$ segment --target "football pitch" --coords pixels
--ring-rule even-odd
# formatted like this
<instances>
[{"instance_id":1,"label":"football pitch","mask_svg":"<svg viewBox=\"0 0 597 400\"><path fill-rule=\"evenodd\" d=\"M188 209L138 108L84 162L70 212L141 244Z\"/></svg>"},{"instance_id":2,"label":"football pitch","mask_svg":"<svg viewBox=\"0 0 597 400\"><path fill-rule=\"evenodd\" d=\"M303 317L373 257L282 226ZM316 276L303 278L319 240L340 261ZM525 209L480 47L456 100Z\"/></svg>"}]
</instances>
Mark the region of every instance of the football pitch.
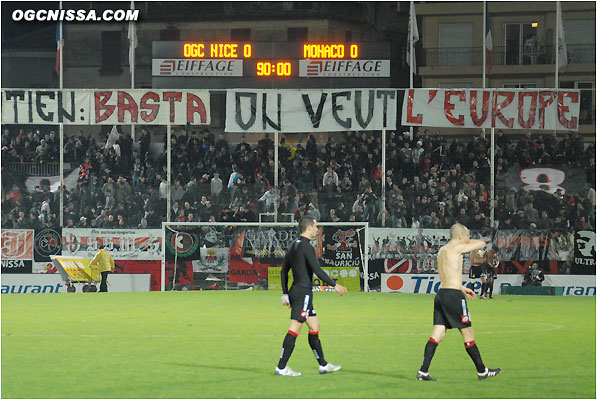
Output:
<instances>
[{"instance_id":1,"label":"football pitch","mask_svg":"<svg viewBox=\"0 0 597 400\"><path fill-rule=\"evenodd\" d=\"M432 325L433 295L349 292L341 298L335 293L315 293L314 303L321 322L320 336L326 360L344 367L335 374L319 375L316 362L307 342L307 330L304 326L288 366L304 374L299 377L275 377L274 372L289 323L289 311L281 305L279 291L189 291L185 292L35 294L2 295L1 385L3 398L596 398L596 297L499 296L494 300L468 301L478 348L487 366L504 368L497 378L478 382L475 368L464 348L460 334L452 329L437 350L429 371L438 382L419 382L415 378Z\"/></svg>"}]
</instances>

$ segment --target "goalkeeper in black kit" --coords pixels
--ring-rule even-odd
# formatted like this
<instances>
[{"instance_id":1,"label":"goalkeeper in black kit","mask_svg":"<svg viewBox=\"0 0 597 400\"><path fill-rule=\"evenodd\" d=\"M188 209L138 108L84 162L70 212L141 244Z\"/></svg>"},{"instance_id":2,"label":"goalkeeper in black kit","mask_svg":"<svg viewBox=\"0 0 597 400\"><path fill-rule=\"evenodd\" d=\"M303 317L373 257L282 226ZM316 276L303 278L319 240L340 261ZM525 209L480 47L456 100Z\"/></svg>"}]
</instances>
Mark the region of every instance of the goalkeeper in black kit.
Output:
<instances>
[{"instance_id":1,"label":"goalkeeper in black kit","mask_svg":"<svg viewBox=\"0 0 597 400\"><path fill-rule=\"evenodd\" d=\"M300 236L292 244L286 254L281 273L281 282L283 291L282 304L291 308L291 320L290 327L284 339L281 356L275 371L275 375L290 376L298 376L302 373L293 371L287 364L294 348L296 339L300 332L302 325L306 322L309 328L309 344L319 364L319 373L324 374L340 370L340 366L326 362L318 335L320 327L319 321L313 306L312 279L314 273L324 282L333 287L341 296L346 292L346 288L334 282L320 267L316 257L315 251L310 241L316 238L318 230L316 220L310 217L302 217L299 223ZM288 272L291 268L293 273L293 286L288 291Z\"/></svg>"}]
</instances>

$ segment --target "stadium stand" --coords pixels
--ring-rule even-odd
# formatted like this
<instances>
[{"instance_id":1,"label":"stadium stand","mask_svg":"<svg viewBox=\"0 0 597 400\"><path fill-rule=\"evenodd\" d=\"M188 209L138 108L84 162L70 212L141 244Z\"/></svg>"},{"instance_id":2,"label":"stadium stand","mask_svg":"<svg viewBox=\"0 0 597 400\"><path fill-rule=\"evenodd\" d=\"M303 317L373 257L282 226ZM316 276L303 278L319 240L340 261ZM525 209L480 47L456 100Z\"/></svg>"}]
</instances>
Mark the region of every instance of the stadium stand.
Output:
<instances>
[{"instance_id":1,"label":"stadium stand","mask_svg":"<svg viewBox=\"0 0 597 400\"><path fill-rule=\"evenodd\" d=\"M347 132L340 143L331 138L320 144L312 134L305 144L288 143L282 136L279 147L279 190L274 190L274 143L267 134L255 143L228 143L224 134L217 135L206 129L172 135L172 156L171 221L257 221L259 213L274 211L276 201L278 213L315 216L322 221L368 221L370 225L395 227L448 228L456 221L475 229L489 227L489 140L479 135L464 141L429 133L428 129L412 138L400 132L389 132L387 139L386 212L381 209L381 138L378 134ZM499 131L496 135L496 203L495 216L500 228L548 228L595 229L595 143L583 141L576 133L555 136L551 134L531 135L516 138ZM65 190L64 207L64 224L68 227L131 228L158 227L167 215L166 153L150 154L151 135L143 129L135 145L129 134L121 134L115 145L108 148L80 130L76 135L65 138L64 161L80 169L74 190ZM55 131L48 129L35 130L28 126L11 126L2 133L2 228L36 228L58 226L59 192L40 184L32 193L9 176L20 165L47 166L59 160L59 143ZM516 162L523 168L535 165L567 167L584 170L583 190L553 193L508 190L505 180L506 170Z\"/></svg>"}]
</instances>

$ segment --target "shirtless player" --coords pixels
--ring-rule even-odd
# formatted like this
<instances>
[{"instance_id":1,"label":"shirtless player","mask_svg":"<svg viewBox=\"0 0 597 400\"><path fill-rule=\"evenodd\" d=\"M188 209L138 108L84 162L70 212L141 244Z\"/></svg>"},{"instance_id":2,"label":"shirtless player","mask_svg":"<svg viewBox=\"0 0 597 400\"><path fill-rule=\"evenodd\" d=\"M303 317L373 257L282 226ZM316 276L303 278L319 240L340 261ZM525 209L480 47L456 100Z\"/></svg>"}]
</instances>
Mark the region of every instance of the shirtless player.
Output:
<instances>
[{"instance_id":1,"label":"shirtless player","mask_svg":"<svg viewBox=\"0 0 597 400\"><path fill-rule=\"evenodd\" d=\"M441 248L438 253L437 260L441 285L434 302L434 325L432 334L425 347L423 362L417 374L417 380L433 381L437 380L429 375L428 369L436 349L445 336L447 329L456 328L461 332L466 350L473 361L478 373L478 379L481 380L498 375L502 369L489 369L484 365L474 339L474 332L471 326L471 321L466 301L466 297L470 299L475 299L475 293L471 289L462 286L462 274L463 254L483 248L486 244L483 240L470 239L468 229L460 224L454 224L450 230L450 242Z\"/></svg>"}]
</instances>

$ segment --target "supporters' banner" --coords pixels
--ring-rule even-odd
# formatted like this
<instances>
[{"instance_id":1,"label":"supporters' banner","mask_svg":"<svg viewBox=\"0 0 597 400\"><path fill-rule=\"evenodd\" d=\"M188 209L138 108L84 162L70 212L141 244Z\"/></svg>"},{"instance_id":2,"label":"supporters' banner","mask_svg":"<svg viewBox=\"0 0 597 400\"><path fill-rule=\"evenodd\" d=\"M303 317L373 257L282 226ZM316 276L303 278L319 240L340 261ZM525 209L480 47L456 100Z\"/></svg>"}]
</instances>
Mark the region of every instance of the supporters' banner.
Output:
<instances>
[{"instance_id":1,"label":"supporters' banner","mask_svg":"<svg viewBox=\"0 0 597 400\"><path fill-rule=\"evenodd\" d=\"M517 164L513 164L504 175L504 183L503 187L507 190L509 188L513 188L517 190L536 191L543 191L554 195L560 189L563 195L567 192L577 193L584 192L586 182L586 175L584 169L578 168L567 168L563 166L559 166L556 168L535 166L528 168L522 168Z\"/></svg>"},{"instance_id":2,"label":"supporters' banner","mask_svg":"<svg viewBox=\"0 0 597 400\"><path fill-rule=\"evenodd\" d=\"M355 267L322 267L325 273L329 275L335 282L345 287L350 291L360 291L359 268ZM268 290L281 290L281 267L270 267L268 270ZM313 286L327 286L327 284L321 281L315 274L313 277ZM288 283L289 289L292 284L293 280L292 271L288 273Z\"/></svg>"},{"instance_id":3,"label":"supporters' banner","mask_svg":"<svg viewBox=\"0 0 597 400\"><path fill-rule=\"evenodd\" d=\"M165 287L168 289L172 287L173 277L175 277L174 285L189 285L193 283L193 267L191 261L177 260L176 264L173 262L166 262L165 269Z\"/></svg>"},{"instance_id":4,"label":"supporters' banner","mask_svg":"<svg viewBox=\"0 0 597 400\"><path fill-rule=\"evenodd\" d=\"M288 249L294 240L298 237L297 232L295 227L286 227L248 228L242 231L238 230L235 248L237 249L233 253L238 253L238 247L243 248L240 254L244 257L250 257L259 258L261 263L281 263ZM315 249L317 258L320 258L322 253L322 231L319 227L319 233L314 241L311 242Z\"/></svg>"},{"instance_id":5,"label":"supporters' banner","mask_svg":"<svg viewBox=\"0 0 597 400\"><path fill-rule=\"evenodd\" d=\"M58 255L61 253L62 245L62 232L61 228L51 228L49 229L41 229L35 230L34 241L34 261L37 263L46 263L50 261L50 256L54 255Z\"/></svg>"},{"instance_id":6,"label":"supporters' banner","mask_svg":"<svg viewBox=\"0 0 597 400\"><path fill-rule=\"evenodd\" d=\"M228 271L230 248L200 248L200 260L192 260L193 272L216 273L224 273Z\"/></svg>"},{"instance_id":7,"label":"supporters' banner","mask_svg":"<svg viewBox=\"0 0 597 400\"><path fill-rule=\"evenodd\" d=\"M571 268L571 273L576 274L596 274L596 233L593 231L575 231L574 252L574 261Z\"/></svg>"},{"instance_id":8,"label":"supporters' banner","mask_svg":"<svg viewBox=\"0 0 597 400\"><path fill-rule=\"evenodd\" d=\"M123 274L150 274L150 291L161 291L161 272L162 266L160 260L115 260L115 271L118 275ZM112 287L110 287L110 291L112 291ZM113 275L109 278L112 279Z\"/></svg>"},{"instance_id":9,"label":"supporters' banner","mask_svg":"<svg viewBox=\"0 0 597 400\"><path fill-rule=\"evenodd\" d=\"M34 238L34 230L18 229L11 229L9 230L1 229L1 255L3 260L33 260Z\"/></svg>"},{"instance_id":10,"label":"supporters' banner","mask_svg":"<svg viewBox=\"0 0 597 400\"><path fill-rule=\"evenodd\" d=\"M258 268L258 264L250 258L243 258L233 255L231 255L229 263L229 281L239 283L257 283L259 279Z\"/></svg>"},{"instance_id":11,"label":"supporters' banner","mask_svg":"<svg viewBox=\"0 0 597 400\"><path fill-rule=\"evenodd\" d=\"M2 89L2 124L45 124L56 125L60 123L76 125L92 125L105 124L109 125L124 124L163 125L169 124L182 125L210 125L210 96L208 90L165 90L139 89L105 90L78 89L72 90L18 89Z\"/></svg>"},{"instance_id":12,"label":"supporters' banner","mask_svg":"<svg viewBox=\"0 0 597 400\"><path fill-rule=\"evenodd\" d=\"M160 260L162 257L162 231L159 229L101 229L79 228L63 228L62 233L63 246L62 247L62 254L91 259L95 256L100 244L104 245L106 250L110 253L115 260Z\"/></svg>"},{"instance_id":13,"label":"supporters' banner","mask_svg":"<svg viewBox=\"0 0 597 400\"><path fill-rule=\"evenodd\" d=\"M404 99L402 107L402 126L425 126L459 128L532 129L545 130L578 130L578 121L580 106L579 90L521 89L409 89Z\"/></svg>"},{"instance_id":14,"label":"supporters' banner","mask_svg":"<svg viewBox=\"0 0 597 400\"><path fill-rule=\"evenodd\" d=\"M323 257L321 260L321 267L359 267L362 265L361 252L361 242L357 228L345 226L323 226L324 237L323 244Z\"/></svg>"},{"instance_id":15,"label":"supporters' banner","mask_svg":"<svg viewBox=\"0 0 597 400\"><path fill-rule=\"evenodd\" d=\"M196 260L200 259L200 252L198 251L200 244L200 230L194 227L180 231L176 231L169 229L166 230L166 260L173 262L175 259L182 260Z\"/></svg>"},{"instance_id":16,"label":"supporters' banner","mask_svg":"<svg viewBox=\"0 0 597 400\"><path fill-rule=\"evenodd\" d=\"M573 246L573 233L571 232L552 230L499 230L494 233L493 248L497 250L501 261L535 260L537 261L548 260L565 261L568 257L569 251Z\"/></svg>"},{"instance_id":17,"label":"supporters' banner","mask_svg":"<svg viewBox=\"0 0 597 400\"><path fill-rule=\"evenodd\" d=\"M42 89L2 89L2 124L33 124L40 125L44 124L55 125L62 124L89 125L92 113L90 106L91 91L77 89L73 90L66 89L62 90Z\"/></svg>"},{"instance_id":18,"label":"supporters' banner","mask_svg":"<svg viewBox=\"0 0 597 400\"><path fill-rule=\"evenodd\" d=\"M439 248L449 242L449 229L443 229L373 228L369 228L369 242L370 260L382 260L384 273L420 273L426 271L437 271L436 258Z\"/></svg>"},{"instance_id":19,"label":"supporters' banner","mask_svg":"<svg viewBox=\"0 0 597 400\"><path fill-rule=\"evenodd\" d=\"M30 193L41 193L42 190L46 188L51 192L55 192L59 190L60 182L60 175L52 176L35 176L29 175L3 168L2 173L2 182L3 190L7 191L11 190L13 184ZM74 190L76 188L78 179L78 169L74 169L69 171L65 171L64 178L64 184L66 189L70 191Z\"/></svg>"},{"instance_id":20,"label":"supporters' banner","mask_svg":"<svg viewBox=\"0 0 597 400\"><path fill-rule=\"evenodd\" d=\"M396 129L397 90L393 89L339 89L279 90L236 89L226 91L226 132L329 132L336 131Z\"/></svg>"},{"instance_id":21,"label":"supporters' banner","mask_svg":"<svg viewBox=\"0 0 597 400\"><path fill-rule=\"evenodd\" d=\"M97 90L92 93L91 101L93 113L90 117L90 124L104 124L111 125L136 123L146 125L165 125L169 124L180 125L190 124L195 125L210 125L210 103L209 90L161 90L127 89L125 90Z\"/></svg>"}]
</instances>

